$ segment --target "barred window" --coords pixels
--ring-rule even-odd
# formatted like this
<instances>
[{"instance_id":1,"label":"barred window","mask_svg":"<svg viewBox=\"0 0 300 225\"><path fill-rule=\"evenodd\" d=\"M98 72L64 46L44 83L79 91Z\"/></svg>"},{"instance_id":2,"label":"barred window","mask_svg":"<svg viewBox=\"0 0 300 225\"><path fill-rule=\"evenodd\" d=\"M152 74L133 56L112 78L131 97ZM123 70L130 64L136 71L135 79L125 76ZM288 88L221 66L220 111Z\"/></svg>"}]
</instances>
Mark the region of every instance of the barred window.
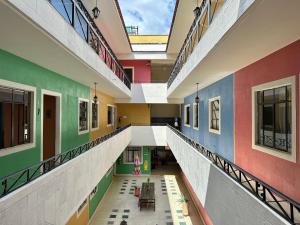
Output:
<instances>
[{"instance_id":1,"label":"barred window","mask_svg":"<svg viewBox=\"0 0 300 225\"><path fill-rule=\"evenodd\" d=\"M115 107L110 105L108 105L107 108L107 126L114 126L115 116Z\"/></svg>"},{"instance_id":2,"label":"barred window","mask_svg":"<svg viewBox=\"0 0 300 225\"><path fill-rule=\"evenodd\" d=\"M290 152L292 146L291 142L292 110L291 85L287 85L285 86L277 87L256 92L256 144L269 147L281 151Z\"/></svg>"},{"instance_id":3,"label":"barred window","mask_svg":"<svg viewBox=\"0 0 300 225\"><path fill-rule=\"evenodd\" d=\"M184 108L184 125L186 126L190 126L190 105L185 105Z\"/></svg>"},{"instance_id":4,"label":"barred window","mask_svg":"<svg viewBox=\"0 0 300 225\"><path fill-rule=\"evenodd\" d=\"M220 107L221 103L220 101L220 97L215 97L217 98L210 99L209 102L209 130L212 132L219 133L220 131L220 120L221 122L220 115Z\"/></svg>"},{"instance_id":5,"label":"barred window","mask_svg":"<svg viewBox=\"0 0 300 225\"><path fill-rule=\"evenodd\" d=\"M98 117L99 111L99 107L98 103L92 102L92 129L97 129L99 126L99 121Z\"/></svg>"},{"instance_id":6,"label":"barred window","mask_svg":"<svg viewBox=\"0 0 300 225\"><path fill-rule=\"evenodd\" d=\"M0 149L3 149L20 145L33 142L32 126L33 122L33 92L1 86L0 87Z\"/></svg>"},{"instance_id":7,"label":"barred window","mask_svg":"<svg viewBox=\"0 0 300 225\"><path fill-rule=\"evenodd\" d=\"M199 103L194 103L193 106L193 128L195 129L199 129Z\"/></svg>"},{"instance_id":8,"label":"barred window","mask_svg":"<svg viewBox=\"0 0 300 225\"><path fill-rule=\"evenodd\" d=\"M88 122L88 100L83 99L79 99L79 132L84 132L88 131L89 127Z\"/></svg>"}]
</instances>

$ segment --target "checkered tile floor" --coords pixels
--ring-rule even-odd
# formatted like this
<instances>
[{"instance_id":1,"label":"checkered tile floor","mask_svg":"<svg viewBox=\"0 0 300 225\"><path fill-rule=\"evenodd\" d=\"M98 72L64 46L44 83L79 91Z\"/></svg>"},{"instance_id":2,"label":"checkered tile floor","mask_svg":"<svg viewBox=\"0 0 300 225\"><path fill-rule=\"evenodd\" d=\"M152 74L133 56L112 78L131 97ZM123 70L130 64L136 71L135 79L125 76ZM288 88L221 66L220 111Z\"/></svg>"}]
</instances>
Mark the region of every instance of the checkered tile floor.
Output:
<instances>
[{"instance_id":1,"label":"checkered tile floor","mask_svg":"<svg viewBox=\"0 0 300 225\"><path fill-rule=\"evenodd\" d=\"M156 175L150 177L150 182L155 182L156 211L151 208L140 211L138 205L138 198L134 196L134 189L136 186L141 187L142 182L147 182L148 177L142 176L114 177L113 182L96 211L90 224L93 225L99 225L112 224L119 225L123 219L127 221L128 225L185 225L202 225L202 223L192 223L192 222L189 216L183 216L182 211L182 206L179 200L181 195L181 192L174 175L168 175L162 176Z\"/></svg>"}]
</instances>

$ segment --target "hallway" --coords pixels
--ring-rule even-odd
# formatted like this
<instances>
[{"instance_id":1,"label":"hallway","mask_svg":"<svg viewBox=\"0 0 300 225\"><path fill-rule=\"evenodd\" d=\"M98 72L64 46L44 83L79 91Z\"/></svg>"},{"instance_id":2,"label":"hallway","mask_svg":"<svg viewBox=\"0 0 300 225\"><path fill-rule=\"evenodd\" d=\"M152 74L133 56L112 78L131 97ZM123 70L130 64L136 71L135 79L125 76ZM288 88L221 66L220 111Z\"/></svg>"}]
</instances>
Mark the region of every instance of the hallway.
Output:
<instances>
[{"instance_id":1,"label":"hallway","mask_svg":"<svg viewBox=\"0 0 300 225\"><path fill-rule=\"evenodd\" d=\"M155 211L151 208L140 211L138 205L138 198L133 195L134 190L134 186L141 186L142 183L147 181L148 176L115 176L111 185L96 211L91 221L91 225L115 224L119 224L123 219L131 225L173 225L201 225L203 224L200 217L195 208L179 176L171 175L150 175L150 182L155 182L155 189L156 209ZM183 216L182 211L182 204L179 200L182 192L189 201L189 216Z\"/></svg>"}]
</instances>

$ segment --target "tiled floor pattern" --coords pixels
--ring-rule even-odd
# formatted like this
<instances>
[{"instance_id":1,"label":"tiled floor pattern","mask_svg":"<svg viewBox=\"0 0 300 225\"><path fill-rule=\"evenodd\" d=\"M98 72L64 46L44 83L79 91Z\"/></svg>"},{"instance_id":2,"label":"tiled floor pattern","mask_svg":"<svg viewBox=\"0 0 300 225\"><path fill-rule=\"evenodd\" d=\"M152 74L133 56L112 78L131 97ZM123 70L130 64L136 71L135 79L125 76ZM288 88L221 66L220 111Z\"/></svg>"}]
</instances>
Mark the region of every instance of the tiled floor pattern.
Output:
<instances>
[{"instance_id":1,"label":"tiled floor pattern","mask_svg":"<svg viewBox=\"0 0 300 225\"><path fill-rule=\"evenodd\" d=\"M202 225L201 220L192 223L190 216L183 216L182 211L182 206L179 201L181 194L175 175L163 175L165 176L156 175L150 177L150 182L155 182L156 211L151 208L140 211L138 205L138 198L134 196L134 187L137 186L141 187L142 182L147 182L147 177L142 176L130 177L114 177L113 182L111 186L96 211L90 225L101 225L112 224L119 225L122 220L126 220L129 225Z\"/></svg>"}]
</instances>

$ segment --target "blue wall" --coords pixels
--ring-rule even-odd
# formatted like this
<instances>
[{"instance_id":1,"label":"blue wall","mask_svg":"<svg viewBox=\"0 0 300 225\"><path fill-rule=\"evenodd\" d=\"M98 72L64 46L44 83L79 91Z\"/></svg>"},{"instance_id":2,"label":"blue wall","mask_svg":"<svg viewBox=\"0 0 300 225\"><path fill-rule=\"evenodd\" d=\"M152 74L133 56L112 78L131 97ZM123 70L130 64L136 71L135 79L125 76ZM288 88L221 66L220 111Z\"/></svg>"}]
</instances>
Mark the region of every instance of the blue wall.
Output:
<instances>
[{"instance_id":1,"label":"blue wall","mask_svg":"<svg viewBox=\"0 0 300 225\"><path fill-rule=\"evenodd\" d=\"M233 162L234 158L234 141L233 134L234 130L233 109L234 100L233 91L233 84L234 80L233 75L230 75L205 88L199 90L199 96L200 100L199 105L199 130L193 129L193 106L194 100L196 96L196 92L189 96L185 97L184 102L182 106L182 118L184 118L184 105L190 104L190 127L184 126L184 122L182 120L182 132L189 137L195 140L212 151L215 152ZM208 100L212 98L220 96L221 108L221 134L217 134L209 132L208 113Z\"/></svg>"}]
</instances>

